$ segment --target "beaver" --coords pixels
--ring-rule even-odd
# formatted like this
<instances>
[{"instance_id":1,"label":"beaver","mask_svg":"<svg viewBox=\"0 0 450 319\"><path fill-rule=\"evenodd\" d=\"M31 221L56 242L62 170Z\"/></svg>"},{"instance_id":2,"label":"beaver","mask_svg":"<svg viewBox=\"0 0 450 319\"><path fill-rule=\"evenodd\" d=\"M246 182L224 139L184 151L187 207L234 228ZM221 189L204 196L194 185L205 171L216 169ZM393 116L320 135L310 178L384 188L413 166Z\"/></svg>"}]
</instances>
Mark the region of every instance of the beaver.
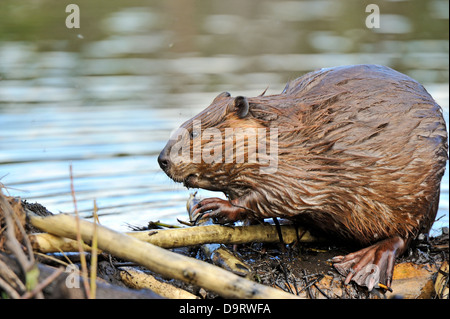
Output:
<instances>
[{"instance_id":1,"label":"beaver","mask_svg":"<svg viewBox=\"0 0 450 319\"><path fill-rule=\"evenodd\" d=\"M223 192L229 199L207 198L196 204L194 215L202 217L213 217L217 223L226 223L246 219L283 218L298 220L328 233L358 243L366 248L344 256L337 256L331 260L335 268L344 276L347 285L351 280L370 289L380 284L390 287L396 257L404 253L411 241L421 233L428 233L434 221L438 207L441 181L448 158L447 132L442 110L421 84L411 78L388 67L376 65L353 65L321 69L304 75L288 83L281 94L248 98L243 96L232 97L228 92L220 93L205 110L183 124L161 152L158 158L159 165L170 178L189 187ZM262 129L262 141L273 143L278 152L267 155L267 144L256 143L263 151L248 151L251 135L234 134L231 139L226 137L227 131L242 129ZM276 160L272 172L264 172L261 168L267 168L271 159ZM237 161L237 154L243 150L246 160ZM208 151L199 156L200 148L209 145ZM234 145L227 151L227 145Z\"/></svg>"}]
</instances>

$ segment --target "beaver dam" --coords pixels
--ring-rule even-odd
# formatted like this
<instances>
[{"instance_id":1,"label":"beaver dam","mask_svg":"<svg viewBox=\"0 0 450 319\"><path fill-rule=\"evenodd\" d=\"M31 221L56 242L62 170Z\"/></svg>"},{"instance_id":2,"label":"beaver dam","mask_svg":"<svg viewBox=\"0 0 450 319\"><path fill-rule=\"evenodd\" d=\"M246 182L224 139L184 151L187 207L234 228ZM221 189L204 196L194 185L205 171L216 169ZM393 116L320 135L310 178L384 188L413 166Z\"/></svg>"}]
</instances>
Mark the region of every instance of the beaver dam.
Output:
<instances>
[{"instance_id":1,"label":"beaver dam","mask_svg":"<svg viewBox=\"0 0 450 319\"><path fill-rule=\"evenodd\" d=\"M189 226L179 222L172 226L149 222L148 229L131 229L126 234L112 231L96 223L86 221L67 214L53 214L38 203L32 204L0 193L0 290L3 298L168 298L173 299L266 298L336 299L343 298L448 298L448 228L444 228L441 237L417 239L406 255L400 259L395 268L391 291L387 291L382 285L369 292L353 283L344 286L343 277L331 267L330 258L355 249L324 238L320 238L296 225L281 223L245 226L228 226L210 225L208 221L196 226Z\"/></svg>"}]
</instances>

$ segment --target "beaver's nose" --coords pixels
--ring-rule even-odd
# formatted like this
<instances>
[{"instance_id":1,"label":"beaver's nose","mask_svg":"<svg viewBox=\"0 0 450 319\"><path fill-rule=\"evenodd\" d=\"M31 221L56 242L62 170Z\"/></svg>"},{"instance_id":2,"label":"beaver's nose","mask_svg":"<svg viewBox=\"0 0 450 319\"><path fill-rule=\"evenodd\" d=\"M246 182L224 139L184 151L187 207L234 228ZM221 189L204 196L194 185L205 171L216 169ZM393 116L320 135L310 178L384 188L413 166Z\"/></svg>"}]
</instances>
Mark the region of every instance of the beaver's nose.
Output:
<instances>
[{"instance_id":1,"label":"beaver's nose","mask_svg":"<svg viewBox=\"0 0 450 319\"><path fill-rule=\"evenodd\" d=\"M169 158L164 150L163 150L158 157L158 162L162 170L166 171L168 170L170 166L170 162Z\"/></svg>"}]
</instances>

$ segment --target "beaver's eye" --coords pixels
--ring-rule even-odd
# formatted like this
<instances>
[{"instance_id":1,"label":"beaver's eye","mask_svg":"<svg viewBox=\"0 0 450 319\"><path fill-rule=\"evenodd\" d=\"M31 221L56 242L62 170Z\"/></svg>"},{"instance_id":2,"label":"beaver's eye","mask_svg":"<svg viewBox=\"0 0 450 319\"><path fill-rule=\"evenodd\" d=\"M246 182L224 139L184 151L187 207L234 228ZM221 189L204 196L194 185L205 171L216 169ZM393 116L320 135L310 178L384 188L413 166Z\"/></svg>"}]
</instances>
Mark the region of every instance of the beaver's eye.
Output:
<instances>
[{"instance_id":1,"label":"beaver's eye","mask_svg":"<svg viewBox=\"0 0 450 319\"><path fill-rule=\"evenodd\" d=\"M199 136L200 135L199 131L193 130L195 131L192 131L190 135L191 137L191 139L193 139Z\"/></svg>"}]
</instances>

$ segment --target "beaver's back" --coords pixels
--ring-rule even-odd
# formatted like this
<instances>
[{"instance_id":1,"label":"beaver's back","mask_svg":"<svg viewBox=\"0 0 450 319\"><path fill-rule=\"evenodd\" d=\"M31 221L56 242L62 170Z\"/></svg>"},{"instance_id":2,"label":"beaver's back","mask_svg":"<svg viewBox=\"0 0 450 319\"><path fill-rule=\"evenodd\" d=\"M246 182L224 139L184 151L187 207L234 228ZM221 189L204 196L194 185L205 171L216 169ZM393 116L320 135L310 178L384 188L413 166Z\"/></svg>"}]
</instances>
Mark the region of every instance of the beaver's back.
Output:
<instances>
[{"instance_id":1,"label":"beaver's back","mask_svg":"<svg viewBox=\"0 0 450 319\"><path fill-rule=\"evenodd\" d=\"M322 123L324 129L329 132L325 135L328 140L338 136L339 140L334 145L334 149L343 149L347 153L351 153L353 148L360 154L391 157L394 153L398 155L406 152L421 153L421 160L434 159L441 163L447 159L447 134L441 108L435 102L422 85L405 75L386 67L370 65L361 65L356 66L325 69L298 79L295 86L286 90L285 94L292 95L314 108L317 115L326 110L327 114L326 123Z\"/></svg>"}]
</instances>

